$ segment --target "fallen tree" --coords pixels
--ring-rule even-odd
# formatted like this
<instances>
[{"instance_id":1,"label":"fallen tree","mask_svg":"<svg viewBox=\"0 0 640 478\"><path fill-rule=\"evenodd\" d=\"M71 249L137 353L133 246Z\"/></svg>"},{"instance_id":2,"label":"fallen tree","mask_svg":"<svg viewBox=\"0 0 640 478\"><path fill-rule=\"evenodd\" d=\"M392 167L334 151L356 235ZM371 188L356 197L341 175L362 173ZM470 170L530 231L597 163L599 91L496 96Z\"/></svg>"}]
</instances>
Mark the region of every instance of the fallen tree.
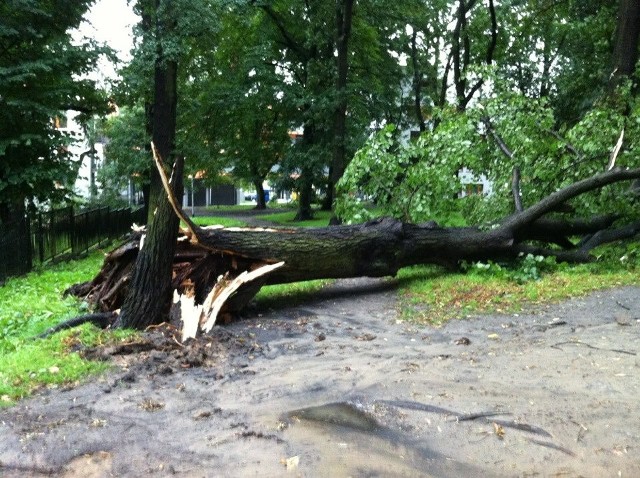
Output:
<instances>
[{"instance_id":1,"label":"fallen tree","mask_svg":"<svg viewBox=\"0 0 640 478\"><path fill-rule=\"evenodd\" d=\"M559 261L584 262L592 260L591 251L599 245L636 236L640 231L640 221L617 225L618 217L613 214L584 219L567 219L558 211L574 197L616 183L640 178L640 168L611 170L567 186L528 208L523 208L500 221L495 227L484 229L478 227L444 228L435 223L409 224L390 218L383 218L358 225L345 225L320 228L244 228L198 227L187 218L169 192L169 199L176 213L188 226L179 236L173 262L172 286L175 291L174 307L181 310L185 328L184 337L194 336L199 326L207 332L219 316L227 318L246 305L263 285L327 278L368 277L394 276L400 268L418 264L436 264L455 269L463 261L508 261L529 253L556 257ZM137 230L128 241L107 255L102 269L92 281L70 287L69 293L86 299L104 314L111 314L121 306L137 254L144 245L144 230ZM519 194L518 185L514 183L514 200Z\"/></svg>"}]
</instances>

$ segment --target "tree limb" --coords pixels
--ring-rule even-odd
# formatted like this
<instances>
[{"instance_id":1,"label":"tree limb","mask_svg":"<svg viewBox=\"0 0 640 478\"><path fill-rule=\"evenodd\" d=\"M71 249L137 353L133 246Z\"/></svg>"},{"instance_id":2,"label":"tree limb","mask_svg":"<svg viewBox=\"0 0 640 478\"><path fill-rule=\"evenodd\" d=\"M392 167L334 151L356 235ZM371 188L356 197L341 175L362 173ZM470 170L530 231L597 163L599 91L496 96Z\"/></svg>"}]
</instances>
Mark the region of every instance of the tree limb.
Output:
<instances>
[{"instance_id":1,"label":"tree limb","mask_svg":"<svg viewBox=\"0 0 640 478\"><path fill-rule=\"evenodd\" d=\"M581 245L580 250L584 252L588 252L601 245L624 239L628 239L640 234L640 221L635 222L612 230L601 230L597 232Z\"/></svg>"},{"instance_id":2,"label":"tree limb","mask_svg":"<svg viewBox=\"0 0 640 478\"><path fill-rule=\"evenodd\" d=\"M182 208L178 205L176 197L170 184L170 180L167 176L162 159L159 155L152 140L151 146L154 162L160 175L162 183L168 198L168 200L178 218L185 222L192 236L191 240L195 242L199 242L198 237L198 226L183 212Z\"/></svg>"},{"instance_id":3,"label":"tree limb","mask_svg":"<svg viewBox=\"0 0 640 478\"><path fill-rule=\"evenodd\" d=\"M514 158L514 154L506 144L503 139L495 130L491 121L489 117L483 117L482 121L490 135L491 135L500 150L508 159L513 160Z\"/></svg>"},{"instance_id":4,"label":"tree limb","mask_svg":"<svg viewBox=\"0 0 640 478\"><path fill-rule=\"evenodd\" d=\"M523 209L520 186L520 170L518 166L514 166L512 174L512 192L514 200L514 207L517 212L522 212Z\"/></svg>"},{"instance_id":5,"label":"tree limb","mask_svg":"<svg viewBox=\"0 0 640 478\"><path fill-rule=\"evenodd\" d=\"M575 197L587 192L592 191L617 182L640 178L640 168L634 169L616 169L595 175L590 178L579 181L551 194L532 206L520 213L515 214L505 220L498 229L505 232L509 231L511 233L521 228L530 224L555 208Z\"/></svg>"}]
</instances>

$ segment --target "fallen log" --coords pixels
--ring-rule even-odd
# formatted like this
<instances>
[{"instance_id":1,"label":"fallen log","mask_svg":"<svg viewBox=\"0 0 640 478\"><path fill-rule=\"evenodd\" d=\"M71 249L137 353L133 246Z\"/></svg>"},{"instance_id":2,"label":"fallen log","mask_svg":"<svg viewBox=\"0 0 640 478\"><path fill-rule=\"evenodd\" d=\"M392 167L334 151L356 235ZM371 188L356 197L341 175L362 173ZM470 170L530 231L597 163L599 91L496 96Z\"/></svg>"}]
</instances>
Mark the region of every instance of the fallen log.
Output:
<instances>
[{"instance_id":1,"label":"fallen log","mask_svg":"<svg viewBox=\"0 0 640 478\"><path fill-rule=\"evenodd\" d=\"M245 306L263 285L332 278L395 276L399 268L419 264L437 264L450 269L458 267L462 261L509 261L524 253L545 254L570 262L584 262L592 259L589 253L592 248L607 242L636 236L640 229L637 222L611 229L618 216L608 215L587 219L565 219L555 213L555 217L546 217L575 196L620 181L640 178L640 169L609 171L571 185L547 197L538 203L506 218L496 228L485 230L476 227L444 228L432 222L421 224L409 224L390 218L382 218L358 225L344 225L319 228L243 228L199 227L189 222L189 229L180 232L173 264L172 286L179 298L189 299L188 315L192 317L184 337L193 336L196 327L209 329L218 316L228 317ZM102 270L92 282L72 287L68 292L85 298L103 312L114 311L120 307L131 269L144 238L143 231L136 231L129 241L106 256ZM251 273L274 263L262 274ZM176 213L184 218L183 212L177 208ZM244 273L244 279L235 280Z\"/></svg>"}]
</instances>

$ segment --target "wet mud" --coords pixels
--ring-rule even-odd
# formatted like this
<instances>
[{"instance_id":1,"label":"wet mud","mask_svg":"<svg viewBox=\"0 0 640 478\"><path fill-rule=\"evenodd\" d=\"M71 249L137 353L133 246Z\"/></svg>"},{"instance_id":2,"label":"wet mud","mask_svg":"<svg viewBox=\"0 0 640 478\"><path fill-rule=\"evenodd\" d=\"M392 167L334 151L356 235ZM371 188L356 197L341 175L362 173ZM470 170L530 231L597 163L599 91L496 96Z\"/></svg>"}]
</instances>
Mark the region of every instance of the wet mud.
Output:
<instances>
[{"instance_id":1,"label":"wet mud","mask_svg":"<svg viewBox=\"0 0 640 478\"><path fill-rule=\"evenodd\" d=\"M628 287L598 292L585 298L534 308L519 314L487 316L452 322L438 329L399 321L393 282L360 279L340 281L302 307L252 311L241 320L183 346L174 341L177 331L169 327L150 332L137 343L86 351L93 358L112 362L114 371L80 385L47 390L0 413L0 476L220 476L301 477L441 476L640 476L640 341L640 288Z\"/></svg>"}]
</instances>

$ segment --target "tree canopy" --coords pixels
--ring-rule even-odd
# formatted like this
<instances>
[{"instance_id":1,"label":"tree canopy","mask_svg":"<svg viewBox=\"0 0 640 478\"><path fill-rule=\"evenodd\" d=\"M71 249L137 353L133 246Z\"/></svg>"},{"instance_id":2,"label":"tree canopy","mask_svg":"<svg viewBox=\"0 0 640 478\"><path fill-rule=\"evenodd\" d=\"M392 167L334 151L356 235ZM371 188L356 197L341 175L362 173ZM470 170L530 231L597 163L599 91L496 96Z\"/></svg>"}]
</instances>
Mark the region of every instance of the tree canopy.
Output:
<instances>
[{"instance_id":1,"label":"tree canopy","mask_svg":"<svg viewBox=\"0 0 640 478\"><path fill-rule=\"evenodd\" d=\"M99 54L109 52L88 38L76 43L72 40L70 31L78 26L92 1L88 0L73 2L61 1L36 2L29 0L6 0L0 6L0 220L6 221L23 211L25 202L60 200L66 197L75 179L77 169L67 154L66 145L71 139L58 128L67 110L75 110L89 117L94 114L107 112L106 96L96 88L94 82L84 77L96 64Z\"/></svg>"}]
</instances>

